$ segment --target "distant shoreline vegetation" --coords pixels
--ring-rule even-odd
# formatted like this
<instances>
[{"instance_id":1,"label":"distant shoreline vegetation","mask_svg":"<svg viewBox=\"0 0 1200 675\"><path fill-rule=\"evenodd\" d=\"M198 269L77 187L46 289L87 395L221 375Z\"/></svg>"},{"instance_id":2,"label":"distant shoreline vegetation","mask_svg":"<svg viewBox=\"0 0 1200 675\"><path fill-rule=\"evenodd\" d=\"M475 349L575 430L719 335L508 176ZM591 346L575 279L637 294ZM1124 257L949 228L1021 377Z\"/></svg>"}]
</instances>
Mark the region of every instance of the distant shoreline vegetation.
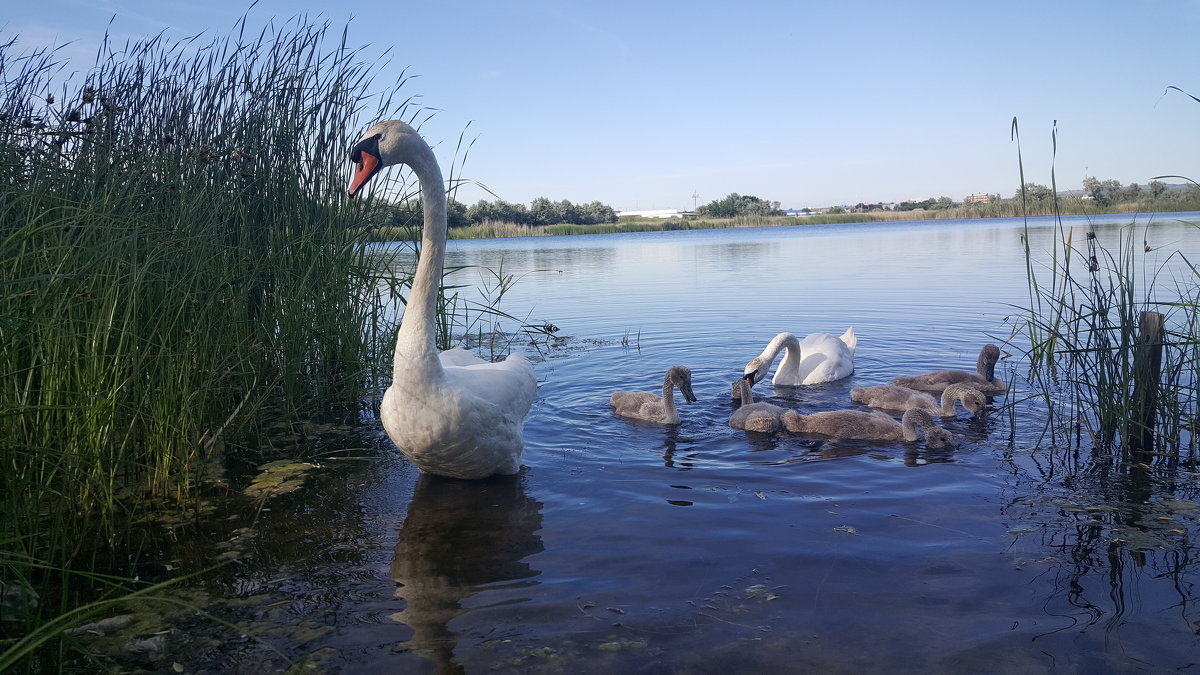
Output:
<instances>
[{"instance_id":1,"label":"distant shoreline vegetation","mask_svg":"<svg viewBox=\"0 0 1200 675\"><path fill-rule=\"evenodd\" d=\"M798 216L785 216L776 203L769 204L755 197L734 194L698 209L696 214L667 218L617 217L615 212L596 201L589 205L593 214L606 209L613 214L589 224L565 222L545 222L537 224L499 217L473 222L465 218L451 218L449 237L453 239L497 238L736 228L742 227L792 226L946 219L968 219L1063 215L1093 215L1123 213L1184 212L1200 211L1200 186L1194 184L1166 185L1155 182L1143 189L1135 184L1123 188L1117 181L1098 181L1098 190L1078 195L1059 195L1057 202L1047 187L1027 183L1023 207L1020 191L1009 200L993 194L987 203L956 203L945 197L918 202L904 202L896 208L889 209L877 204L859 204L849 210L834 208L829 212ZM394 207L388 222L371 228L366 238L374 242L414 240L419 238L420 206L414 203ZM759 212L728 216L709 216L708 211L726 211L720 207L731 202L756 206ZM540 199L535 204L571 204ZM516 206L527 213L523 206L497 202L511 209ZM480 212L483 201L469 210ZM492 214L504 213L503 209L492 209ZM460 205L460 214L469 211ZM539 213L550 215L544 207Z\"/></svg>"}]
</instances>

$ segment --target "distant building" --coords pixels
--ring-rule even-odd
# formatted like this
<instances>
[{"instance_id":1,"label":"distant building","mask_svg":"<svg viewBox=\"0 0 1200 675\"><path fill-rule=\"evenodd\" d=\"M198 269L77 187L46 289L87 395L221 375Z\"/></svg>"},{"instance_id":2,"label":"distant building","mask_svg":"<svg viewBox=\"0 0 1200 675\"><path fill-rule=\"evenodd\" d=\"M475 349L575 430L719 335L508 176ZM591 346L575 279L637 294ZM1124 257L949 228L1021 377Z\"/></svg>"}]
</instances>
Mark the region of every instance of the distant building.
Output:
<instances>
[{"instance_id":1,"label":"distant building","mask_svg":"<svg viewBox=\"0 0 1200 675\"><path fill-rule=\"evenodd\" d=\"M694 215L694 212L676 209L660 209L656 210L643 210L621 211L616 212L618 217L664 218L674 218Z\"/></svg>"},{"instance_id":2,"label":"distant building","mask_svg":"<svg viewBox=\"0 0 1200 675\"><path fill-rule=\"evenodd\" d=\"M975 193L966 196L963 200L963 204L987 204L992 202L992 195L985 193Z\"/></svg>"}]
</instances>

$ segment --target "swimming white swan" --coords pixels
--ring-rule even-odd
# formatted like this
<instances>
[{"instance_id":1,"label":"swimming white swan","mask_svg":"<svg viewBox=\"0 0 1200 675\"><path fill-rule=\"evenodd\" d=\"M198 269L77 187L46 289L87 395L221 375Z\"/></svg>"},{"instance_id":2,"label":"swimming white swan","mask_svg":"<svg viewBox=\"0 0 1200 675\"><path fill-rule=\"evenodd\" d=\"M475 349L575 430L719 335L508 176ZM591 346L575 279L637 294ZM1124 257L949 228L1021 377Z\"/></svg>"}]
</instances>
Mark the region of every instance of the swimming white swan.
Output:
<instances>
[{"instance_id":1,"label":"swimming white swan","mask_svg":"<svg viewBox=\"0 0 1200 675\"><path fill-rule=\"evenodd\" d=\"M497 474L514 474L519 470L523 446L522 425L536 395L537 385L533 367L523 355L513 354L499 363L486 362L459 348L439 355L436 348L436 304L442 273L447 231L445 185L433 151L412 127L398 120L379 122L370 128L350 152L356 168L348 193L353 196L384 167L400 164L408 165L419 181L424 222L420 255L395 346L393 380L382 400L381 419L389 438L423 472L456 478L475 479Z\"/></svg>"},{"instance_id":2,"label":"swimming white swan","mask_svg":"<svg viewBox=\"0 0 1200 675\"><path fill-rule=\"evenodd\" d=\"M918 424L925 433L927 447L938 448L954 442L953 434L936 424L929 413L916 407L905 411L901 423L883 411L843 410L826 411L805 415L790 410L785 413L782 419L784 426L789 432L818 434L840 439L873 440L902 440L911 442L919 439Z\"/></svg>"},{"instance_id":3,"label":"swimming white swan","mask_svg":"<svg viewBox=\"0 0 1200 675\"><path fill-rule=\"evenodd\" d=\"M741 401L740 407L734 412L729 421L729 426L738 429L768 433L773 433L779 430L782 425L781 419L786 410L779 406L764 402L753 402L749 382L744 378L739 378L732 383L733 395Z\"/></svg>"},{"instance_id":4,"label":"swimming white swan","mask_svg":"<svg viewBox=\"0 0 1200 675\"><path fill-rule=\"evenodd\" d=\"M994 344L988 343L982 348L978 359L975 373L957 369L947 369L911 376L898 376L893 379L892 384L903 386L913 389L932 392L942 392L949 384L960 383L966 384L986 394L1006 393L1008 387L1004 381L995 377L995 366L1000 356L1000 349Z\"/></svg>"},{"instance_id":5,"label":"swimming white swan","mask_svg":"<svg viewBox=\"0 0 1200 675\"><path fill-rule=\"evenodd\" d=\"M800 341L791 333L780 333L773 338L760 355L751 360L745 367L743 377L752 385L763 380L781 349L786 349L785 354L772 379L772 384L786 386L808 385L829 382L847 377L854 372L853 358L857 343L857 338L851 326L840 338L827 333L812 333Z\"/></svg>"},{"instance_id":6,"label":"swimming white swan","mask_svg":"<svg viewBox=\"0 0 1200 675\"><path fill-rule=\"evenodd\" d=\"M676 424L680 421L673 397L674 388L678 388L686 401L690 403L697 400L692 391L690 370L681 364L668 369L664 376L662 396L647 392L619 391L611 394L610 401L614 414L622 417L663 424Z\"/></svg>"},{"instance_id":7,"label":"swimming white swan","mask_svg":"<svg viewBox=\"0 0 1200 675\"><path fill-rule=\"evenodd\" d=\"M960 403L969 413L978 414L986 407L987 402L983 393L966 384L956 383L946 387L940 398L940 403L929 393L897 385L878 385L852 388L850 392L851 401L871 407L901 411L913 408L919 408L933 415L952 417L956 415L956 403Z\"/></svg>"}]
</instances>

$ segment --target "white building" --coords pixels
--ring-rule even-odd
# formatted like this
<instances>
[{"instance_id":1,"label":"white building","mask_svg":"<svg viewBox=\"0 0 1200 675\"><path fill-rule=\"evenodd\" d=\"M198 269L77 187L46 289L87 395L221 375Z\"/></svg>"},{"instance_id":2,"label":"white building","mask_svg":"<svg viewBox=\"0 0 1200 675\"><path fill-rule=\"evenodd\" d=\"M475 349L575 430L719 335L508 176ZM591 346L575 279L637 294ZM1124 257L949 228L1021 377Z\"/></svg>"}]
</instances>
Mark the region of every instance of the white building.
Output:
<instances>
[{"instance_id":1,"label":"white building","mask_svg":"<svg viewBox=\"0 0 1200 675\"><path fill-rule=\"evenodd\" d=\"M664 218L673 218L694 215L694 212L675 209L659 209L655 210L643 210L621 211L616 212L618 217Z\"/></svg>"}]
</instances>

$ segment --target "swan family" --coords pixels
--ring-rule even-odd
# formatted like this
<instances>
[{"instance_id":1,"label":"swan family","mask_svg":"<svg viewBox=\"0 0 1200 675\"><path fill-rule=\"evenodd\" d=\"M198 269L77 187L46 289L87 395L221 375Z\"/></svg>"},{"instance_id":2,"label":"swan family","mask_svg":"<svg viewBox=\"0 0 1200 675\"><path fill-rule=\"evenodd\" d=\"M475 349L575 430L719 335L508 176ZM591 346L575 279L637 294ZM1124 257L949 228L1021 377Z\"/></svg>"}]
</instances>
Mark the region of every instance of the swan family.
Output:
<instances>
[{"instance_id":1,"label":"swan family","mask_svg":"<svg viewBox=\"0 0 1200 675\"><path fill-rule=\"evenodd\" d=\"M727 422L732 428L763 433L787 432L847 440L918 441L923 434L927 448L941 448L956 443L953 433L937 424L933 417L954 418L960 406L974 416L985 413L989 395L1007 391L1007 385L995 377L994 369L1001 353L997 346L989 343L981 350L976 373L956 370L945 370L909 377L897 376L892 384L854 387L850 392L851 401L874 409L839 409L804 414L762 401L754 402L750 387L765 378L781 350L786 354L771 382L785 386L823 383L847 377L854 372L853 359L857 338L852 327L840 336L816 332L800 341L791 333L778 333L760 354L746 364L742 376L732 382L731 393L738 406ZM662 399L649 393L619 392L613 394L610 402L617 415L670 424L678 423L678 414L671 400L671 371L667 372ZM640 416L629 412L635 400L650 400L657 406L651 414ZM619 400L632 396L649 397L644 399L629 399L628 409L619 407ZM889 413L890 409L902 416L899 421ZM899 382L911 382L918 386L901 386ZM687 382L690 394L691 382L689 370ZM940 393L936 399L930 392Z\"/></svg>"},{"instance_id":2,"label":"swan family","mask_svg":"<svg viewBox=\"0 0 1200 675\"><path fill-rule=\"evenodd\" d=\"M430 147L413 127L397 119L371 125L350 151L354 172L348 191L351 198L363 190L380 171L390 166L406 165L419 182L423 219L420 254L395 343L392 380L381 402L380 416L385 432L401 452L422 472L459 479L475 479L517 473L521 465L524 423L538 391L533 365L517 352L498 362L489 362L460 347L437 351L437 301L441 285L447 238L447 204L442 172ZM946 370L895 379L891 385L854 388L851 400L871 407L903 411L901 421L880 410L835 410L803 414L764 402L754 402L750 388L764 379L781 351L785 354L771 381L777 386L802 386L836 381L853 375L857 337L852 326L841 335L811 333L802 340L787 332L778 333L746 366L730 390L740 405L729 418L730 427L763 433L788 432L820 435L834 438L917 441L922 431L930 448L954 443L952 434L934 423L932 415L955 416L957 404L977 415L985 408L987 395L1006 392L1006 384L993 376L1000 349L990 343L981 351L975 372ZM677 389L687 403L696 402L690 369L678 364L665 371L661 396L650 392L618 391L610 396L611 411L619 417L657 424L676 425L681 419L673 398ZM941 393L940 402L927 392Z\"/></svg>"}]
</instances>

